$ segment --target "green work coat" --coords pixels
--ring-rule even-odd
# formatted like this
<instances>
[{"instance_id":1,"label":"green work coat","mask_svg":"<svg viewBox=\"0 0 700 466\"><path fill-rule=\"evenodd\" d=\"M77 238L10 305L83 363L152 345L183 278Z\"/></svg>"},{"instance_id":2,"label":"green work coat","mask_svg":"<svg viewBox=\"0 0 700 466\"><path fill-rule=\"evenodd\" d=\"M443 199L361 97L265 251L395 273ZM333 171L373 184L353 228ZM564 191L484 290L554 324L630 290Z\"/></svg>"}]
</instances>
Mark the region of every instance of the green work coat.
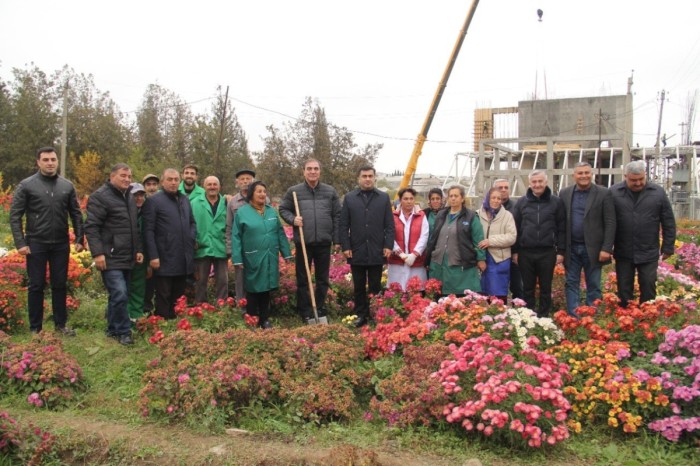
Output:
<instances>
[{"instance_id":1,"label":"green work coat","mask_svg":"<svg viewBox=\"0 0 700 466\"><path fill-rule=\"evenodd\" d=\"M233 222L231 237L232 249L232 261L234 265L243 265L245 274L244 288L247 292L260 293L279 288L279 254L286 258L292 257L289 242L285 234L277 212L270 206L266 204L263 216L259 213L251 205L247 204L239 207Z\"/></svg>"},{"instance_id":2,"label":"green work coat","mask_svg":"<svg viewBox=\"0 0 700 466\"><path fill-rule=\"evenodd\" d=\"M184 181L181 181L178 189L181 194L188 196L191 202L196 198L203 197L206 195L206 191L200 186L197 183L189 195L185 192Z\"/></svg>"},{"instance_id":3,"label":"green work coat","mask_svg":"<svg viewBox=\"0 0 700 466\"><path fill-rule=\"evenodd\" d=\"M216 213L212 214L211 206L206 196L195 197L190 200L194 218L197 226L197 247L194 258L214 257L212 258L227 258L226 243L225 237L226 231L226 202L223 196L219 194L219 202L217 208Z\"/></svg>"}]
</instances>

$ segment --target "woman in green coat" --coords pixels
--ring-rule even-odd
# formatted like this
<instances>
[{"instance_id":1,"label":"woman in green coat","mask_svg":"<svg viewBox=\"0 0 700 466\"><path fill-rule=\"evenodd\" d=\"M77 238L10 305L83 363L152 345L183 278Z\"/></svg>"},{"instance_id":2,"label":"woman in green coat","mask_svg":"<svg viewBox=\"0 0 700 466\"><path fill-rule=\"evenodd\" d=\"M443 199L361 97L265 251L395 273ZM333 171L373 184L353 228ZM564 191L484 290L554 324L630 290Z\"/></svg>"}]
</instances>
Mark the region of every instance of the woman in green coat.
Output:
<instances>
[{"instance_id":1,"label":"woman in green coat","mask_svg":"<svg viewBox=\"0 0 700 466\"><path fill-rule=\"evenodd\" d=\"M464 203L465 197L465 189L460 186L452 186L448 191L448 208L441 210L436 217L433 232L428 244L426 255L429 266L429 278L434 278L442 281L442 292L444 296L451 294L462 297L467 289L477 293L481 292L480 273L486 270L486 252L478 247L479 242L484 239L484 235L480 220L473 210L467 208Z\"/></svg>"},{"instance_id":2,"label":"woman in green coat","mask_svg":"<svg viewBox=\"0 0 700 466\"><path fill-rule=\"evenodd\" d=\"M279 253L286 259L291 259L290 245L276 211L266 203L267 196L266 185L258 180L248 188L248 203L239 208L233 221L231 237L232 253L232 261L235 267L246 270L244 286L246 293L248 314L258 317L259 327L270 328L269 316L270 308L270 291L279 287Z\"/></svg>"}]
</instances>

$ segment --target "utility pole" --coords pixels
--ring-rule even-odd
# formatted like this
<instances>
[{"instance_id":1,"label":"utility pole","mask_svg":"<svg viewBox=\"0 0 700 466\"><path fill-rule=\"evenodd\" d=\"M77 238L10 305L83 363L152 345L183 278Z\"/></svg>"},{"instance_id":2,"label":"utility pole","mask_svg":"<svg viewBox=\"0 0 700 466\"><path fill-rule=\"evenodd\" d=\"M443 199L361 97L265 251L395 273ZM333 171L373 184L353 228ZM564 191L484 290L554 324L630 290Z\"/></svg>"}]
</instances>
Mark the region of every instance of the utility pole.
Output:
<instances>
[{"instance_id":1,"label":"utility pole","mask_svg":"<svg viewBox=\"0 0 700 466\"><path fill-rule=\"evenodd\" d=\"M657 130L656 149L655 172L655 181L659 182L661 177L662 171L660 167L661 159L661 131L663 110L665 98L665 90L661 90L661 102L660 106L658 126Z\"/></svg>"},{"instance_id":2,"label":"utility pole","mask_svg":"<svg viewBox=\"0 0 700 466\"><path fill-rule=\"evenodd\" d=\"M223 174L221 172L220 162L221 158L221 151L223 136L225 128L226 116L227 104L228 100L229 86L227 86L223 108L223 112L221 122L220 132L217 150L215 162L215 171L218 177L223 177Z\"/></svg>"},{"instance_id":3,"label":"utility pole","mask_svg":"<svg viewBox=\"0 0 700 466\"><path fill-rule=\"evenodd\" d=\"M65 83L63 94L62 124L61 150L60 171L60 175L64 177L66 176L66 166L67 134L67 123L68 101L68 82Z\"/></svg>"},{"instance_id":4,"label":"utility pole","mask_svg":"<svg viewBox=\"0 0 700 466\"><path fill-rule=\"evenodd\" d=\"M601 147L602 143L602 109L603 108L599 107L598 120L598 137L599 135L598 144L598 157L596 161L598 168L598 178L597 183L602 183L601 178L601 169L602 165L601 161L602 155ZM612 152L611 155L612 158Z\"/></svg>"}]
</instances>

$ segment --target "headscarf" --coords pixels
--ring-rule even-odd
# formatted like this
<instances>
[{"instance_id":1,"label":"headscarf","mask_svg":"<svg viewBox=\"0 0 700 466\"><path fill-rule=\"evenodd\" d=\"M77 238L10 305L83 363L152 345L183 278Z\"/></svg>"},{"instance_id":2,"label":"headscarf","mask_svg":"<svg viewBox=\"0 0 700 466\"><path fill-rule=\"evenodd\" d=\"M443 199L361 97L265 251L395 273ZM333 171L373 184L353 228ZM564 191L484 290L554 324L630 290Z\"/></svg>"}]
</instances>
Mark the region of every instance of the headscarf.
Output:
<instances>
[{"instance_id":1,"label":"headscarf","mask_svg":"<svg viewBox=\"0 0 700 466\"><path fill-rule=\"evenodd\" d=\"M501 208L493 209L490 205L490 196L492 192L497 190L495 188L491 188L486 194L482 204L482 207L484 211L490 213L492 218L496 218L495 217Z\"/></svg>"}]
</instances>

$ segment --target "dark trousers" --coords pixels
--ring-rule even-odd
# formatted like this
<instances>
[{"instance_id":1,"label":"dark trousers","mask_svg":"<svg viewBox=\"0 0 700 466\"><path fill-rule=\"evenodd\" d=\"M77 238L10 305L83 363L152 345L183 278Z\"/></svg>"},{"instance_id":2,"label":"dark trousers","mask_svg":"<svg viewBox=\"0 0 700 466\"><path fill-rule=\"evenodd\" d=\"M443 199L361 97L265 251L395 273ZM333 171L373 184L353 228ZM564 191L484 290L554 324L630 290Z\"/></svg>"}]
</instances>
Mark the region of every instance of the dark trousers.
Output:
<instances>
[{"instance_id":1,"label":"dark trousers","mask_svg":"<svg viewBox=\"0 0 700 466\"><path fill-rule=\"evenodd\" d=\"M247 301L246 310L249 315L256 316L258 317L258 325L262 327L265 322L269 319L270 313L270 290L265 292L258 293L248 292L246 294L246 299Z\"/></svg>"},{"instance_id":2,"label":"dark trousers","mask_svg":"<svg viewBox=\"0 0 700 466\"><path fill-rule=\"evenodd\" d=\"M103 283L108 292L107 321L107 335L112 336L131 335L131 323L128 312L129 288L131 270L106 270L102 272Z\"/></svg>"},{"instance_id":3,"label":"dark trousers","mask_svg":"<svg viewBox=\"0 0 700 466\"><path fill-rule=\"evenodd\" d=\"M522 275L524 298L528 308L536 312L539 317L548 317L551 313L552 303L551 290L554 268L556 264L556 249L547 247L549 248L536 248L520 249L518 257L518 265ZM535 292L538 281L539 283L539 307L536 306L537 302Z\"/></svg>"},{"instance_id":4,"label":"dark trousers","mask_svg":"<svg viewBox=\"0 0 700 466\"><path fill-rule=\"evenodd\" d=\"M144 312L147 314L151 314L154 309L155 286L156 280L154 275L152 275L151 278L147 278L145 284Z\"/></svg>"},{"instance_id":5,"label":"dark trousers","mask_svg":"<svg viewBox=\"0 0 700 466\"><path fill-rule=\"evenodd\" d=\"M634 281L636 272L640 291L640 303L656 300L656 286L658 265L658 261L654 261L641 264L636 264L632 261L616 258L615 262L618 290L618 295L621 307L626 307L633 298L634 294Z\"/></svg>"},{"instance_id":6,"label":"dark trousers","mask_svg":"<svg viewBox=\"0 0 700 466\"><path fill-rule=\"evenodd\" d=\"M314 294L317 311L319 317L326 316L325 302L329 286L329 273L331 254L331 244L307 244L306 249L309 266L313 263L314 268L315 286ZM295 243L296 249L295 261L296 269L297 299L297 309L302 319L309 319L313 317L313 309L309 291L309 286L301 243Z\"/></svg>"},{"instance_id":7,"label":"dark trousers","mask_svg":"<svg viewBox=\"0 0 700 466\"><path fill-rule=\"evenodd\" d=\"M228 258L203 257L195 260L195 273L197 278L195 284L195 302L200 303L207 302L209 275L213 264L215 284L215 296L216 300L226 300L228 297Z\"/></svg>"},{"instance_id":8,"label":"dark trousers","mask_svg":"<svg viewBox=\"0 0 700 466\"><path fill-rule=\"evenodd\" d=\"M379 294L381 290L381 280L383 265L377 265L365 266L359 265L352 265L351 270L353 281L355 306L354 311L359 318L369 318L369 306L368 293L375 295Z\"/></svg>"},{"instance_id":9,"label":"dark trousers","mask_svg":"<svg viewBox=\"0 0 700 466\"><path fill-rule=\"evenodd\" d=\"M178 299L185 293L186 283L186 276L164 276L156 275L155 295L155 314L167 319L174 319L176 316L174 310L175 305Z\"/></svg>"},{"instance_id":10,"label":"dark trousers","mask_svg":"<svg viewBox=\"0 0 700 466\"><path fill-rule=\"evenodd\" d=\"M34 331L41 331L43 322L44 291L46 282L46 274L47 262L49 267L53 317L55 328L64 328L67 321L66 298L66 287L70 247L68 243L52 244L37 243L30 241L28 245L31 252L26 258L26 267L29 280L28 289L28 308L30 329Z\"/></svg>"},{"instance_id":11,"label":"dark trousers","mask_svg":"<svg viewBox=\"0 0 700 466\"><path fill-rule=\"evenodd\" d=\"M512 261L511 260L510 273L510 290L512 299L519 299L524 300L523 283L521 274L519 266Z\"/></svg>"}]
</instances>

